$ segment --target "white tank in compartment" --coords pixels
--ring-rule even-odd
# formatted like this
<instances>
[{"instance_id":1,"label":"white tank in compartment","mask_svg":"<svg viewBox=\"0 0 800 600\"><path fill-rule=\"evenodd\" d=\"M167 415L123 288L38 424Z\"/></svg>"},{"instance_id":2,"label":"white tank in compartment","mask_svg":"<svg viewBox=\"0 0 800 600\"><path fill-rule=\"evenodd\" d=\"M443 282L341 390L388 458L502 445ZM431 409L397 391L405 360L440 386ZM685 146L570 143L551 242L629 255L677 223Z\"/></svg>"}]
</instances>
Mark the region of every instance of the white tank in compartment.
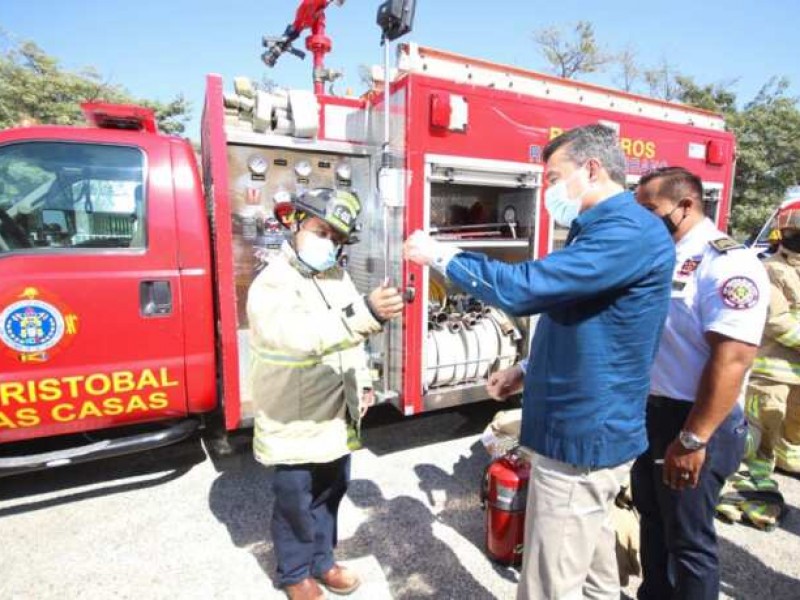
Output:
<instances>
[{"instance_id":1,"label":"white tank in compartment","mask_svg":"<svg viewBox=\"0 0 800 600\"><path fill-rule=\"evenodd\" d=\"M490 372L512 366L519 357L519 345L522 335L512 319L497 309L484 307L474 301L465 301L463 296L450 298L444 302L436 303L429 316L429 329L426 341L426 373L425 380L427 389L481 383L487 378ZM470 303L475 310L461 310Z\"/></svg>"}]
</instances>

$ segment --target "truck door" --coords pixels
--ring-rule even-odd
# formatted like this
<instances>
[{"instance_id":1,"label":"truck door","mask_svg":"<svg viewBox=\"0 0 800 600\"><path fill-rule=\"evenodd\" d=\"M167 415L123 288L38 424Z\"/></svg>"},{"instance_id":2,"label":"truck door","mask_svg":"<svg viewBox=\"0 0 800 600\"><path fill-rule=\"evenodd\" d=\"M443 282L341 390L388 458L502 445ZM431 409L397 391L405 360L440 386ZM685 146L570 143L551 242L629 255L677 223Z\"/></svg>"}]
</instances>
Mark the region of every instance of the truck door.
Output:
<instances>
[{"instance_id":1,"label":"truck door","mask_svg":"<svg viewBox=\"0 0 800 600\"><path fill-rule=\"evenodd\" d=\"M41 129L15 135L13 129L0 137L0 442L92 430L131 423L186 415L183 332L177 262L176 221L168 140L148 133L80 129L82 141L74 141L75 131Z\"/></svg>"}]
</instances>

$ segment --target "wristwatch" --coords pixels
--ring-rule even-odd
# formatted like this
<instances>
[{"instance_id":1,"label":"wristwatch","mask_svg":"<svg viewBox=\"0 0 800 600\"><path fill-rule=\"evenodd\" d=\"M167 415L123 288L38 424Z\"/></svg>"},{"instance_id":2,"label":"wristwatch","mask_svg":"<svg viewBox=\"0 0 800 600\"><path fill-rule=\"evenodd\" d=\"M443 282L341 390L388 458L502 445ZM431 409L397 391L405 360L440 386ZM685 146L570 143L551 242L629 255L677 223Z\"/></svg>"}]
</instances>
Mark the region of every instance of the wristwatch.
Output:
<instances>
[{"instance_id":1,"label":"wristwatch","mask_svg":"<svg viewBox=\"0 0 800 600\"><path fill-rule=\"evenodd\" d=\"M678 438L681 445L686 449L690 451L695 451L704 448L708 443L702 439L691 431L682 430L679 434Z\"/></svg>"}]
</instances>

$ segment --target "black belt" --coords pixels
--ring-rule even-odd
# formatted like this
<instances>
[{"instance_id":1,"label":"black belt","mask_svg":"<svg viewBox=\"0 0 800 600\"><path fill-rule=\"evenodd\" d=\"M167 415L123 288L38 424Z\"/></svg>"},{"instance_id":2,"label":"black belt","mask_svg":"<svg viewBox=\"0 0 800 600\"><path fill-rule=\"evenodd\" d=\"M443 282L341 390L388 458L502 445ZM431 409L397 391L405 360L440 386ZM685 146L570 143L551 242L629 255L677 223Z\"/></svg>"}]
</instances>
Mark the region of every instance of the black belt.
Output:
<instances>
[{"instance_id":1,"label":"black belt","mask_svg":"<svg viewBox=\"0 0 800 600\"><path fill-rule=\"evenodd\" d=\"M648 395L648 404L658 408L680 408L686 410L687 407L691 407L692 402L685 400L677 399L659 395Z\"/></svg>"}]
</instances>

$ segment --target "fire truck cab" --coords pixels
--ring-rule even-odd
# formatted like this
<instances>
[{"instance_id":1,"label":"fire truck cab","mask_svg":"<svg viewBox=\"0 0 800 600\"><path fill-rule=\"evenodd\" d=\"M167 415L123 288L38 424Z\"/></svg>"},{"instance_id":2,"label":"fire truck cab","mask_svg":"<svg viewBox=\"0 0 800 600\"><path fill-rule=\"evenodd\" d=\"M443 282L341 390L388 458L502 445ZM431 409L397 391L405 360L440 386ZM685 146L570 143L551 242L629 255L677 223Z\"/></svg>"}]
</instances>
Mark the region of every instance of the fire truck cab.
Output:
<instances>
[{"instance_id":1,"label":"fire truck cab","mask_svg":"<svg viewBox=\"0 0 800 600\"><path fill-rule=\"evenodd\" d=\"M0 459L0 473L74 461L88 455L105 456L127 450L134 444L149 447L181 439L195 430L197 423L184 417L210 412L217 404L215 369L214 310L208 224L194 152L188 142L156 133L153 112L136 107L97 104L85 106L86 116L95 128L37 127L0 131L0 278L2 282L0 350L0 443L92 431L155 420L169 420L173 426L140 434L137 438L79 444L68 452L34 458L16 457Z\"/></svg>"}]
</instances>

